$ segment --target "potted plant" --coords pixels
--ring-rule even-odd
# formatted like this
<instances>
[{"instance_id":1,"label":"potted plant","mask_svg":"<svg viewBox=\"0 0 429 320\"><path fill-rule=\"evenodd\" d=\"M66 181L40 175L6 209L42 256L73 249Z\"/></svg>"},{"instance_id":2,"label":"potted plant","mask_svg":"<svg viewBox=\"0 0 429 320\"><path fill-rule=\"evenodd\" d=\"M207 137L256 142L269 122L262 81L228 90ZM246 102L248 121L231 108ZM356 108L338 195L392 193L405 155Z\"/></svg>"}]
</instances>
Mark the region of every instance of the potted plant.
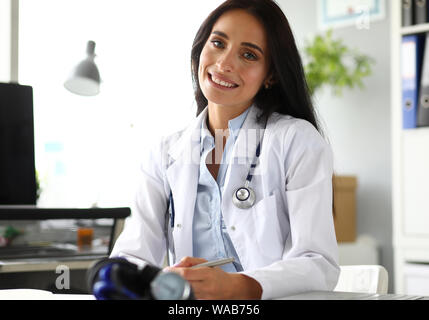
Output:
<instances>
[{"instance_id":1,"label":"potted plant","mask_svg":"<svg viewBox=\"0 0 429 320\"><path fill-rule=\"evenodd\" d=\"M357 87L364 88L362 79L372 74L372 65L375 61L367 55L360 53L358 50L350 48L343 43L342 39L333 39L332 34L332 30L328 30L325 34L317 35L310 41L307 40L304 47L304 58L305 62L304 67L306 77L309 88L312 95L324 86L328 86L332 88L334 95L341 95L342 91L345 87L352 88Z\"/></svg>"}]
</instances>

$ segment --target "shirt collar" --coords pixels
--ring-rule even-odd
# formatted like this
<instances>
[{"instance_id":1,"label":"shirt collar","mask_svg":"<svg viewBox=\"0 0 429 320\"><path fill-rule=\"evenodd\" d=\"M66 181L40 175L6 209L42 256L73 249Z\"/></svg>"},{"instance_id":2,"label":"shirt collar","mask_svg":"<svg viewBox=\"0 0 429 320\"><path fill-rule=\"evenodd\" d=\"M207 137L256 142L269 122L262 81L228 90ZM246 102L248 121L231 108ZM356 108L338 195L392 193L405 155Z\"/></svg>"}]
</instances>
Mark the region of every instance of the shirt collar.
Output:
<instances>
[{"instance_id":1,"label":"shirt collar","mask_svg":"<svg viewBox=\"0 0 429 320\"><path fill-rule=\"evenodd\" d=\"M229 135L233 137L233 141L235 142L237 138L239 131L239 130L242 126L251 107L249 107L243 112L238 116L228 121L228 123ZM204 144L209 143L212 147L214 144L214 139L211 133L208 128L207 123L208 111L202 122L201 131L201 151L205 150L204 149Z\"/></svg>"}]
</instances>

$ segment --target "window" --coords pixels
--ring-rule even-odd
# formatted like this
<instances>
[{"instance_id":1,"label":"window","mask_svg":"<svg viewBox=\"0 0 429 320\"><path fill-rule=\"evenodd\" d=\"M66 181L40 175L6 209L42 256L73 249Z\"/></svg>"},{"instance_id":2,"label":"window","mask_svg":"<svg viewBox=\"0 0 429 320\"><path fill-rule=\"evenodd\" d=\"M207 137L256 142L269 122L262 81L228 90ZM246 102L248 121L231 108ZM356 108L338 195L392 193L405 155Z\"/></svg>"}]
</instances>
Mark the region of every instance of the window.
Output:
<instances>
[{"instance_id":1,"label":"window","mask_svg":"<svg viewBox=\"0 0 429 320\"><path fill-rule=\"evenodd\" d=\"M137 173L142 154L155 139L184 127L195 114L196 106L193 97L190 68L190 53L193 39L200 25L209 13L223 1L218 0L156 1L127 0L123 1L91 0L58 1L52 0L20 0L19 83L33 86L34 94L35 141L36 167L42 187L42 194L38 202L39 206L90 206L96 203L100 206L131 205L135 191ZM95 54L102 80L100 95L93 97L76 96L64 89L63 84L72 68L85 57L86 44L89 39L96 42Z\"/></svg>"}]
</instances>

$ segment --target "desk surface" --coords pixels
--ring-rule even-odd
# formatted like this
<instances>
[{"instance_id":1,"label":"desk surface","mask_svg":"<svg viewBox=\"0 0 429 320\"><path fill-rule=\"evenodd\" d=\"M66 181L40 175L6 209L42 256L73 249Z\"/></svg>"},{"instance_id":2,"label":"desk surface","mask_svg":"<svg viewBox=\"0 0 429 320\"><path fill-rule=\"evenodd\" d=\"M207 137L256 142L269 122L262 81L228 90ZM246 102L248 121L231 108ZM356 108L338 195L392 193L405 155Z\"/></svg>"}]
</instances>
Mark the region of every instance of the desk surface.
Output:
<instances>
[{"instance_id":1,"label":"desk surface","mask_svg":"<svg viewBox=\"0 0 429 320\"><path fill-rule=\"evenodd\" d=\"M312 291L314 292L309 292L291 296L288 296L277 300L429 300L429 297L413 295L391 294L380 294L368 293L346 292L341 292L319 291Z\"/></svg>"},{"instance_id":2,"label":"desk surface","mask_svg":"<svg viewBox=\"0 0 429 320\"><path fill-rule=\"evenodd\" d=\"M59 259L30 259L18 261L0 261L0 273L13 272L21 272L44 271L48 271L55 270L60 265L64 265L71 269L86 269L90 267L94 262L99 260L99 258L92 258L84 259L81 257L77 257L73 260Z\"/></svg>"},{"instance_id":3,"label":"desk surface","mask_svg":"<svg viewBox=\"0 0 429 320\"><path fill-rule=\"evenodd\" d=\"M5 289L0 291L0 300L95 300L95 297L93 295L85 294L54 294L50 291L34 289Z\"/></svg>"},{"instance_id":4,"label":"desk surface","mask_svg":"<svg viewBox=\"0 0 429 320\"><path fill-rule=\"evenodd\" d=\"M349 292L332 292L314 291L292 296L289 296L279 300L429 300L429 297L407 295L387 294L382 295L378 294L359 293ZM94 295L84 294L54 294L51 292L45 290L31 289L7 289L3 290L0 290L0 300L95 300Z\"/></svg>"}]
</instances>

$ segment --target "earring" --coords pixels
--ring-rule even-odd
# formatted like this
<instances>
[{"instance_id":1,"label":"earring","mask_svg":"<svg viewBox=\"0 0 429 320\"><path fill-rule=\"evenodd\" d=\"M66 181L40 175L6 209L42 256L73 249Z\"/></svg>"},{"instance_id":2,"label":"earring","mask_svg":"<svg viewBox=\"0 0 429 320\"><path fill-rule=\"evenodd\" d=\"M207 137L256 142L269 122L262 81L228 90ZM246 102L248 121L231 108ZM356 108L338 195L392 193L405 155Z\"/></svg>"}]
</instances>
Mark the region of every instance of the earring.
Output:
<instances>
[{"instance_id":1,"label":"earring","mask_svg":"<svg viewBox=\"0 0 429 320\"><path fill-rule=\"evenodd\" d=\"M269 89L270 87L269 83L265 83L265 89Z\"/></svg>"}]
</instances>

